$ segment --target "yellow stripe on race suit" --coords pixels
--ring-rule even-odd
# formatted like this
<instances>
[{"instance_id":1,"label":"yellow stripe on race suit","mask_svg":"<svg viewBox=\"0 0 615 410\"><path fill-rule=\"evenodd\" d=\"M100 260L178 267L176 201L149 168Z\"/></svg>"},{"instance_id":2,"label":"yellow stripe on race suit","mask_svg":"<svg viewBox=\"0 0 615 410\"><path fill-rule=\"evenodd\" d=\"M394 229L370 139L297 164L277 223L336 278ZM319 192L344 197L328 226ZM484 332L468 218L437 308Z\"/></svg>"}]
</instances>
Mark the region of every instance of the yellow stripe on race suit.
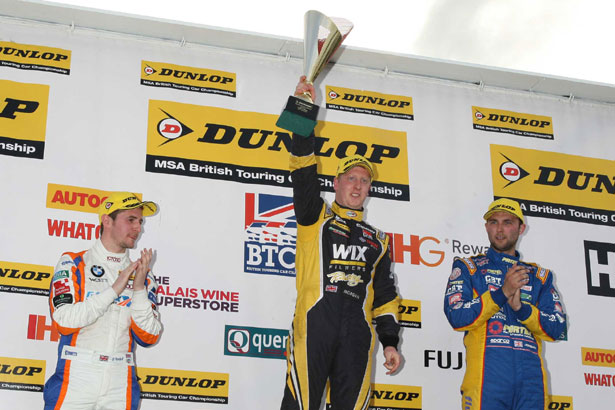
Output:
<instances>
[{"instance_id":1,"label":"yellow stripe on race suit","mask_svg":"<svg viewBox=\"0 0 615 410\"><path fill-rule=\"evenodd\" d=\"M299 396L304 409L309 409L309 383L307 362L307 312L322 298L323 278L323 272L321 264L322 229L324 222L327 218L326 213L327 208L324 202L317 222L309 226L299 225L297 232L296 253L296 277L297 299L293 324L292 345L293 343L292 360L289 376L293 380L288 381L294 385L291 391L295 392L295 397Z\"/></svg>"},{"instance_id":2,"label":"yellow stripe on race suit","mask_svg":"<svg viewBox=\"0 0 615 410\"><path fill-rule=\"evenodd\" d=\"M540 323L540 312L534 305L528 304L531 308L532 311L529 317L525 320L520 322L530 330L533 335L537 340L537 343L541 345L540 340L553 341L555 340L545 332Z\"/></svg>"},{"instance_id":3,"label":"yellow stripe on race suit","mask_svg":"<svg viewBox=\"0 0 615 410\"><path fill-rule=\"evenodd\" d=\"M314 154L306 156L297 156L291 155L289 162L289 169L291 172L300 169L316 164L316 159Z\"/></svg>"},{"instance_id":4,"label":"yellow stripe on race suit","mask_svg":"<svg viewBox=\"0 0 615 410\"><path fill-rule=\"evenodd\" d=\"M500 310L500 306L494 301L489 290L487 290L480 296L482 309L480 313L477 317L472 323L468 325L463 327L455 328L455 330L462 331L467 331L479 328L480 326L484 326L487 321L497 312ZM475 290L473 290L474 298L479 297Z\"/></svg>"}]
</instances>

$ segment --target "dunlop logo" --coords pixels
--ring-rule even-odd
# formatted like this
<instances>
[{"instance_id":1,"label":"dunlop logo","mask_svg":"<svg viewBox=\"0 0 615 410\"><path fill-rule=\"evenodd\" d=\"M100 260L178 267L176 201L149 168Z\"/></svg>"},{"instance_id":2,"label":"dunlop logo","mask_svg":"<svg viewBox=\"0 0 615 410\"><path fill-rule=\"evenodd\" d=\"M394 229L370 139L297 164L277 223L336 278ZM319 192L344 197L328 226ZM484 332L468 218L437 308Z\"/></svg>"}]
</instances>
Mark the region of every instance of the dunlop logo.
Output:
<instances>
[{"instance_id":1,"label":"dunlop logo","mask_svg":"<svg viewBox=\"0 0 615 410\"><path fill-rule=\"evenodd\" d=\"M513 147L496 145L491 145L491 161L494 198L506 197L518 200L525 215L610 226L615 226L615 161Z\"/></svg>"},{"instance_id":2,"label":"dunlop logo","mask_svg":"<svg viewBox=\"0 0 615 410\"><path fill-rule=\"evenodd\" d=\"M552 121L551 117L500 110L489 108L472 106L473 122L473 128L478 130L513 134L515 135L545 139L554 139Z\"/></svg>"},{"instance_id":3,"label":"dunlop logo","mask_svg":"<svg viewBox=\"0 0 615 410\"><path fill-rule=\"evenodd\" d=\"M370 406L370 409L375 410L402 409L422 409L422 388L417 386L409 386L382 384L372 384L372 394Z\"/></svg>"},{"instance_id":4,"label":"dunlop logo","mask_svg":"<svg viewBox=\"0 0 615 410\"><path fill-rule=\"evenodd\" d=\"M228 180L243 183L291 187L288 165L291 135L275 126L276 116L258 113L237 111L215 107L206 107L166 101L150 100L146 165L146 171L204 178ZM375 165L377 178L372 185L371 196L396 200L409 201L408 171L406 133L402 132L328 122L317 124L315 153L319 158L322 190L333 191L333 180L339 159L357 153L365 156Z\"/></svg>"},{"instance_id":5,"label":"dunlop logo","mask_svg":"<svg viewBox=\"0 0 615 410\"><path fill-rule=\"evenodd\" d=\"M142 390L141 397L148 399L199 402L228 404L229 379L229 374L179 370L146 368L138 367L138 374Z\"/></svg>"},{"instance_id":6,"label":"dunlop logo","mask_svg":"<svg viewBox=\"0 0 615 410\"><path fill-rule=\"evenodd\" d=\"M404 327L415 328L422 328L421 315L421 302L419 301L403 299L399 306L399 324Z\"/></svg>"},{"instance_id":7,"label":"dunlop logo","mask_svg":"<svg viewBox=\"0 0 615 410\"><path fill-rule=\"evenodd\" d=\"M546 409L553 410L573 410L573 396L559 396L551 395L548 397L549 403Z\"/></svg>"},{"instance_id":8,"label":"dunlop logo","mask_svg":"<svg viewBox=\"0 0 615 410\"><path fill-rule=\"evenodd\" d=\"M21 157L43 159L44 155L49 89L49 85L20 83L4 80L0 80L0 119L0 154Z\"/></svg>"},{"instance_id":9,"label":"dunlop logo","mask_svg":"<svg viewBox=\"0 0 615 410\"><path fill-rule=\"evenodd\" d=\"M71 51L61 49L35 45L30 45L7 42L0 41L0 66L11 67L26 70L34 70L50 72L59 74L70 75Z\"/></svg>"},{"instance_id":10,"label":"dunlop logo","mask_svg":"<svg viewBox=\"0 0 615 410\"><path fill-rule=\"evenodd\" d=\"M412 98L407 96L391 95L370 91L349 89L340 87L326 86L326 105L327 109L366 114L399 119L410 120L414 120Z\"/></svg>"},{"instance_id":11,"label":"dunlop logo","mask_svg":"<svg viewBox=\"0 0 615 410\"><path fill-rule=\"evenodd\" d=\"M45 380L45 374L46 362L43 360L39 360L19 358L0 357L0 385L2 389L39 392L43 391Z\"/></svg>"},{"instance_id":12,"label":"dunlop logo","mask_svg":"<svg viewBox=\"0 0 615 410\"><path fill-rule=\"evenodd\" d=\"M170 88L186 91L224 95L232 97L236 97L236 74L232 73L214 70L177 65L161 62L142 61L141 68L141 84L148 86Z\"/></svg>"},{"instance_id":13,"label":"dunlop logo","mask_svg":"<svg viewBox=\"0 0 615 410\"><path fill-rule=\"evenodd\" d=\"M49 296L49 290L54 268L50 266L37 265L0 261L0 292L30 294L44 296Z\"/></svg>"}]
</instances>

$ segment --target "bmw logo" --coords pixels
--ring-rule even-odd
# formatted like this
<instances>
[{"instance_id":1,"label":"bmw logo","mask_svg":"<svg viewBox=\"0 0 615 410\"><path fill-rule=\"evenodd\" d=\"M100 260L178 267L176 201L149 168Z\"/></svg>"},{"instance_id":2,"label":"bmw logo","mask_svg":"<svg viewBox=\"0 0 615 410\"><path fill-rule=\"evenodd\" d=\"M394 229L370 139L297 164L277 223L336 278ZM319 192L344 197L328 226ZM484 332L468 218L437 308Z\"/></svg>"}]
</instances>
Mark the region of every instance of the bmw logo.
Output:
<instances>
[{"instance_id":1,"label":"bmw logo","mask_svg":"<svg viewBox=\"0 0 615 410\"><path fill-rule=\"evenodd\" d=\"M95 265L91 267L91 272L94 276L99 277L103 276L105 272L103 268L101 266Z\"/></svg>"}]
</instances>

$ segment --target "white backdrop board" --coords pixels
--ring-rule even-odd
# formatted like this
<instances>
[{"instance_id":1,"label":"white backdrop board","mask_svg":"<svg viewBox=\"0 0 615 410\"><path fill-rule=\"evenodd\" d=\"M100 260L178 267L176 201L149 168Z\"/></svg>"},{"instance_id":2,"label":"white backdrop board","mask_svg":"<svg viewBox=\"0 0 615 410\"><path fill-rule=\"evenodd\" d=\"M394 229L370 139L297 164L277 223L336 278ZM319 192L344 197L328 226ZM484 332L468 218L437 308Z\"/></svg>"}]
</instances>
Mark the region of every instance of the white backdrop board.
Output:
<instances>
[{"instance_id":1,"label":"white backdrop board","mask_svg":"<svg viewBox=\"0 0 615 410\"><path fill-rule=\"evenodd\" d=\"M109 190L131 190L159 203L160 213L147 219L138 246L157 249L153 270L159 282L159 302L164 331L159 344L136 353L144 396L141 409L277 409L283 393L285 370L284 351L294 306L294 242L296 233L287 168L287 135L274 124L301 72L301 60L252 52L172 42L0 17L0 177L2 229L0 240L0 307L5 315L0 340L0 397L9 409L41 408L41 386L55 369L57 338L51 323L47 296L50 277L61 252L87 250L97 234L95 207ZM453 258L482 252L489 246L481 217L493 197L507 196L519 199L528 210L528 229L518 245L523 259L552 269L569 318L568 341L547 344L545 350L555 408L611 409L615 360L615 332L608 315L615 309L615 200L615 143L615 106L602 103L377 71L337 64L326 70L316 84L322 109L319 115L320 161L325 187L340 156L358 151L375 160L380 183L367 203L367 220L391 235L393 267L403 302L401 348L405 361L399 374L386 377L379 348L373 379L381 408L433 409L458 408L465 356L461 333L452 331L443 314L444 291Z\"/></svg>"}]
</instances>

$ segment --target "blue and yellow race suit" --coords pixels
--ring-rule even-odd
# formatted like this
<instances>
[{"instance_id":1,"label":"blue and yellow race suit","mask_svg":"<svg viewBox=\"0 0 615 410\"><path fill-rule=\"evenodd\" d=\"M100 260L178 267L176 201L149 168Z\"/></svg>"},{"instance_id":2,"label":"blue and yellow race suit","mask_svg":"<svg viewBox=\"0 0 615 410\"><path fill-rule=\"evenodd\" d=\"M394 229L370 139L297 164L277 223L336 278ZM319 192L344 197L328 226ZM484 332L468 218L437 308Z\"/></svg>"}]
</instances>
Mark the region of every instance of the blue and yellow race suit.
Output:
<instances>
[{"instance_id":1,"label":"blue and yellow race suit","mask_svg":"<svg viewBox=\"0 0 615 410\"><path fill-rule=\"evenodd\" d=\"M464 341L467 351L465 376L461 388L463 410L542 410L547 408L547 376L542 355L542 341L552 341L566 338L566 317L558 293L553 284L554 276L550 270L519 261L519 254L512 256L497 252L491 247L487 253L468 258L458 258L454 261L452 272L449 278L444 303L444 311L454 330L465 331ZM529 281L521 290L522 309L515 311L511 308L501 288L507 271L514 264L521 264L530 268Z\"/></svg>"}]
</instances>

